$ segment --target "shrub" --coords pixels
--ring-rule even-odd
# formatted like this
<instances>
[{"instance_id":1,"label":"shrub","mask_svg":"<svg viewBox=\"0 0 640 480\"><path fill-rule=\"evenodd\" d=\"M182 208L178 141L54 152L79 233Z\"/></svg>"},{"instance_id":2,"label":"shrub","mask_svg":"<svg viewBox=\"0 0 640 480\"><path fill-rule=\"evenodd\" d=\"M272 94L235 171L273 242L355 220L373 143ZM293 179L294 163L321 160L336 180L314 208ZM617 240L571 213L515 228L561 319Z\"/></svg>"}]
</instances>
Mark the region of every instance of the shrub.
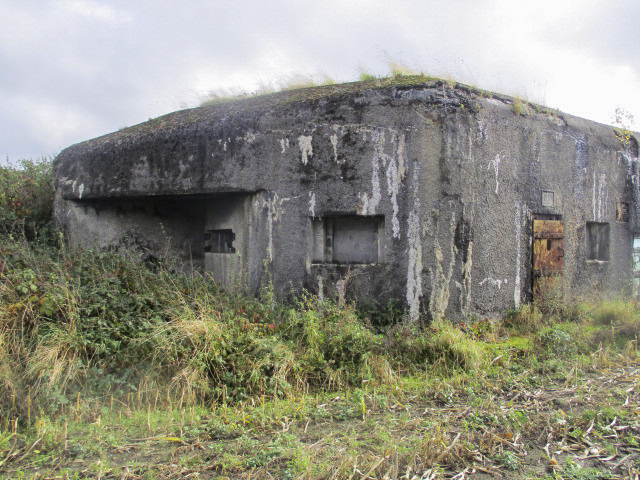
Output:
<instances>
[{"instance_id":1,"label":"shrub","mask_svg":"<svg viewBox=\"0 0 640 480\"><path fill-rule=\"evenodd\" d=\"M543 316L536 304L524 304L519 310L515 310L508 312L504 320L504 326L520 333L530 333L538 331L545 324Z\"/></svg>"},{"instance_id":2,"label":"shrub","mask_svg":"<svg viewBox=\"0 0 640 480\"><path fill-rule=\"evenodd\" d=\"M360 320L352 308L339 306L334 303L325 301L318 303L311 299L306 299L299 304L298 310L290 310L285 321L281 326L284 336L297 344L297 348L303 353L301 360L307 368L311 368L310 376L324 382L329 380L329 376L334 375L343 382L356 384L370 376L368 365L370 359L379 349L381 338L373 333L367 325Z\"/></svg>"},{"instance_id":3,"label":"shrub","mask_svg":"<svg viewBox=\"0 0 640 480\"><path fill-rule=\"evenodd\" d=\"M576 343L569 334L556 328L552 328L539 334L536 339L536 346L540 352L547 356L566 357L573 355L577 352L577 347Z\"/></svg>"},{"instance_id":4,"label":"shrub","mask_svg":"<svg viewBox=\"0 0 640 480\"><path fill-rule=\"evenodd\" d=\"M463 332L448 321L437 321L430 327L431 333L428 358L435 365L441 368L446 372L450 372L459 369L466 371L475 371L485 364L486 360L486 352L481 343L470 338Z\"/></svg>"},{"instance_id":5,"label":"shrub","mask_svg":"<svg viewBox=\"0 0 640 480\"><path fill-rule=\"evenodd\" d=\"M42 158L38 160L22 160L16 167L8 166L0 167L0 234L7 235L24 233L30 240L48 233L52 227L53 199L52 160L48 158Z\"/></svg>"},{"instance_id":6,"label":"shrub","mask_svg":"<svg viewBox=\"0 0 640 480\"><path fill-rule=\"evenodd\" d=\"M405 368L416 366L434 368L443 374L450 374L457 370L470 371L477 370L486 363L487 353L481 342L475 340L450 322L445 320L434 321L429 327L424 327L412 322L404 322L391 329L387 336L387 350L397 362Z\"/></svg>"},{"instance_id":7,"label":"shrub","mask_svg":"<svg viewBox=\"0 0 640 480\"><path fill-rule=\"evenodd\" d=\"M383 333L389 330L392 326L396 325L406 319L406 309L398 299L392 299L385 303L382 303L376 300L367 299L358 302L356 308L356 313L365 323L370 323L377 333Z\"/></svg>"}]
</instances>

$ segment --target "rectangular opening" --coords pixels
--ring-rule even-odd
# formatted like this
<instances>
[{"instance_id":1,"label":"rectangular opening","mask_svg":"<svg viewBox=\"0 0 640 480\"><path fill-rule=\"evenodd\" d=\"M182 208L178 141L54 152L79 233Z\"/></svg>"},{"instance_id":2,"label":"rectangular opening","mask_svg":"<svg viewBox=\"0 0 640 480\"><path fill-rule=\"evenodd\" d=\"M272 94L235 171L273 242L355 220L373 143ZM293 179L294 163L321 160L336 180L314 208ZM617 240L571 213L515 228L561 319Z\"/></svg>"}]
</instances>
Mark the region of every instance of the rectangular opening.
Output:
<instances>
[{"instance_id":1,"label":"rectangular opening","mask_svg":"<svg viewBox=\"0 0 640 480\"><path fill-rule=\"evenodd\" d=\"M609 249L610 243L610 225L607 223L587 222L587 236L586 240L587 254L587 260L605 261L609 261L610 257L610 253Z\"/></svg>"},{"instance_id":2,"label":"rectangular opening","mask_svg":"<svg viewBox=\"0 0 640 480\"><path fill-rule=\"evenodd\" d=\"M211 230L205 231L204 242L204 249L206 253L235 253L236 249L232 246L235 239L235 235L231 229L224 229L222 230Z\"/></svg>"},{"instance_id":3,"label":"rectangular opening","mask_svg":"<svg viewBox=\"0 0 640 480\"><path fill-rule=\"evenodd\" d=\"M625 202L619 201L618 200L616 207L616 220L622 222L628 223L629 221L629 204Z\"/></svg>"},{"instance_id":4,"label":"rectangular opening","mask_svg":"<svg viewBox=\"0 0 640 480\"><path fill-rule=\"evenodd\" d=\"M312 218L313 240L313 250L312 259L314 263L362 264L382 263L383 251L384 227L384 217L360 216L347 216Z\"/></svg>"}]
</instances>

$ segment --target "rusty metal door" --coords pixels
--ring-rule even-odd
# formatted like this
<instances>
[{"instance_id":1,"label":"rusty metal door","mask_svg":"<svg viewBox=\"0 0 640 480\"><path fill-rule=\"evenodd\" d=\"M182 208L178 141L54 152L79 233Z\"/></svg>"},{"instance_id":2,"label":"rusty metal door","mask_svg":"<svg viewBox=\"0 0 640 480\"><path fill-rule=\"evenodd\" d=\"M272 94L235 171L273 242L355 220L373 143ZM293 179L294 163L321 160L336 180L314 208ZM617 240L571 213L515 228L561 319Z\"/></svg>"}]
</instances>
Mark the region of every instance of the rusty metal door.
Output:
<instances>
[{"instance_id":1,"label":"rusty metal door","mask_svg":"<svg viewBox=\"0 0 640 480\"><path fill-rule=\"evenodd\" d=\"M541 293L543 289L557 282L562 275L563 269L563 260L564 254L563 245L564 229L563 222L559 220L534 220L533 225L533 269L532 276L533 282L532 289L534 298Z\"/></svg>"}]
</instances>

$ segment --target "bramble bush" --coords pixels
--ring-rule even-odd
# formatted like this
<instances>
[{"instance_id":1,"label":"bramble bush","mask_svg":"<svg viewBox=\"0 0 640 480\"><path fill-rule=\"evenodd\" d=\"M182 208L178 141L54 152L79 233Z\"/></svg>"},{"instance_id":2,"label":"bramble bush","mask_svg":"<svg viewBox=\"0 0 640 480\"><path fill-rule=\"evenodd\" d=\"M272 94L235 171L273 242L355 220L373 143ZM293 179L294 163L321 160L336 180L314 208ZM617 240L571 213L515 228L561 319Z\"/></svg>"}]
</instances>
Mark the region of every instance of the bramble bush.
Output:
<instances>
[{"instance_id":1,"label":"bramble bush","mask_svg":"<svg viewBox=\"0 0 640 480\"><path fill-rule=\"evenodd\" d=\"M24 234L28 239L33 240L50 234L52 226L53 200L53 182L52 177L53 163L51 158L44 157L38 160L21 160L17 166L0 166L0 234L9 235Z\"/></svg>"}]
</instances>

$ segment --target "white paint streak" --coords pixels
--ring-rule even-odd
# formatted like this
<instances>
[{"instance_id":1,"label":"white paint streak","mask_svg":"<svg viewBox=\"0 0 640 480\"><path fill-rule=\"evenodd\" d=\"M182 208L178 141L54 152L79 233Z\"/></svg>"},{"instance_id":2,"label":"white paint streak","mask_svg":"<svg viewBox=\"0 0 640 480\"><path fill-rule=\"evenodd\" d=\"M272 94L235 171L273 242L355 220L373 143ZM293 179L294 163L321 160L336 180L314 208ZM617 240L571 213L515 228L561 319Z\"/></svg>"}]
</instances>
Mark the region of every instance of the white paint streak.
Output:
<instances>
[{"instance_id":1,"label":"white paint streak","mask_svg":"<svg viewBox=\"0 0 640 480\"><path fill-rule=\"evenodd\" d=\"M392 220L393 238L400 238L401 234L398 216L399 210L398 197L406 171L406 141L404 133L399 133L397 129L365 126L357 126L356 131L362 135L363 141L373 145L373 155L371 161L371 192L358 193L358 200L357 211L359 215L376 215L378 207L382 199L381 176L380 170L386 167L386 171L381 174L387 178L387 190L392 204L393 216ZM338 163L342 163L346 160L338 161L336 148L337 142L337 134L331 136L331 141L334 148L334 160ZM334 126L334 131L338 132L338 127ZM391 154L385 152L391 150Z\"/></svg>"},{"instance_id":2,"label":"white paint streak","mask_svg":"<svg viewBox=\"0 0 640 480\"><path fill-rule=\"evenodd\" d=\"M461 307L461 311L464 315L468 314L471 304L471 286L472 258L473 242L470 241L467 247L467 258L461 267L463 279L463 283L461 287L460 303Z\"/></svg>"},{"instance_id":3,"label":"white paint streak","mask_svg":"<svg viewBox=\"0 0 640 480\"><path fill-rule=\"evenodd\" d=\"M606 173L601 173L598 177L595 171L593 172L592 189L592 217L594 221L601 222L605 221L607 213L608 194Z\"/></svg>"},{"instance_id":4,"label":"white paint streak","mask_svg":"<svg viewBox=\"0 0 640 480\"><path fill-rule=\"evenodd\" d=\"M434 240L434 253L436 260L435 273L431 270L431 285L430 310L432 317L436 319L444 317L449 302L450 294L450 285L456 260L456 256L457 250L453 241L451 241L450 257L447 274L445 273L443 264L444 260L444 256L438 241L437 231ZM456 225L455 212L452 212L450 227L449 238L453 240Z\"/></svg>"},{"instance_id":5,"label":"white paint streak","mask_svg":"<svg viewBox=\"0 0 640 480\"><path fill-rule=\"evenodd\" d=\"M315 217L315 207L316 203L315 194L314 192L309 192L309 209L311 216L311 217Z\"/></svg>"},{"instance_id":6,"label":"white paint streak","mask_svg":"<svg viewBox=\"0 0 640 480\"><path fill-rule=\"evenodd\" d=\"M488 283L490 285L499 289L501 289L502 285L507 285L508 283L508 279L494 279L490 277L488 277L479 282L480 286L484 285Z\"/></svg>"},{"instance_id":7,"label":"white paint streak","mask_svg":"<svg viewBox=\"0 0 640 480\"><path fill-rule=\"evenodd\" d=\"M495 180L496 184L495 189L495 194L498 194L499 186L499 173L500 165L501 161L500 154L496 154L495 158L491 161L490 160L488 167L487 166L488 171L492 167L493 167L495 176Z\"/></svg>"},{"instance_id":8,"label":"white paint streak","mask_svg":"<svg viewBox=\"0 0 640 480\"><path fill-rule=\"evenodd\" d=\"M399 208L398 206L397 197L401 181L395 159L391 158L389 161L386 173L387 181L387 187L391 200L393 210L392 223L393 238L400 238L400 227L398 217L398 212Z\"/></svg>"},{"instance_id":9,"label":"white paint streak","mask_svg":"<svg viewBox=\"0 0 640 480\"><path fill-rule=\"evenodd\" d=\"M398 175L402 181L405 177L405 159L406 143L405 134L401 133L399 137L398 143L397 154L396 152L398 164Z\"/></svg>"},{"instance_id":10,"label":"white paint streak","mask_svg":"<svg viewBox=\"0 0 640 480\"><path fill-rule=\"evenodd\" d=\"M521 282L520 275L521 253L521 208L519 203L516 203L515 218L516 254L516 265L514 293L514 305L516 309L520 308L521 298Z\"/></svg>"},{"instance_id":11,"label":"white paint streak","mask_svg":"<svg viewBox=\"0 0 640 480\"><path fill-rule=\"evenodd\" d=\"M408 242L409 246L408 255L408 263L407 284L406 297L409 308L409 317L411 321L417 321L419 317L420 298L422 294L422 244L420 234L420 226L417 211L419 211L419 202L416 202L415 211L410 212L408 223Z\"/></svg>"},{"instance_id":12,"label":"white paint streak","mask_svg":"<svg viewBox=\"0 0 640 480\"><path fill-rule=\"evenodd\" d=\"M79 189L78 187L79 199L81 200L85 189L84 184L80 184Z\"/></svg>"},{"instance_id":13,"label":"white paint streak","mask_svg":"<svg viewBox=\"0 0 640 480\"><path fill-rule=\"evenodd\" d=\"M358 215L366 215L368 210L369 198L367 193L366 192L358 195L359 197L359 202L357 206L357 211Z\"/></svg>"},{"instance_id":14,"label":"white paint streak","mask_svg":"<svg viewBox=\"0 0 640 480\"><path fill-rule=\"evenodd\" d=\"M394 157L385 155L388 166L386 174L387 180L387 189L390 196L393 210L392 225L393 238L400 238L400 228L398 216L399 208L397 199L405 174L405 135L400 133L399 137L396 132L392 132L392 142L398 142Z\"/></svg>"},{"instance_id":15,"label":"white paint streak","mask_svg":"<svg viewBox=\"0 0 640 480\"><path fill-rule=\"evenodd\" d=\"M312 136L302 135L298 137L299 146L301 154L301 160L304 165L308 164L308 160L313 156Z\"/></svg>"},{"instance_id":16,"label":"white paint streak","mask_svg":"<svg viewBox=\"0 0 640 480\"><path fill-rule=\"evenodd\" d=\"M338 162L337 147L337 143L338 139L336 134L334 134L330 136L330 139L333 149L334 160L336 163L341 163L339 162Z\"/></svg>"},{"instance_id":17,"label":"white paint streak","mask_svg":"<svg viewBox=\"0 0 640 480\"><path fill-rule=\"evenodd\" d=\"M607 193L606 182L606 174L602 173L599 178L598 199L598 221L603 222L606 216L606 209L608 197Z\"/></svg>"},{"instance_id":18,"label":"white paint streak","mask_svg":"<svg viewBox=\"0 0 640 480\"><path fill-rule=\"evenodd\" d=\"M274 224L278 222L284 212L283 204L291 199L285 198L280 199L276 193L273 198L263 201L263 207L267 208L267 228L268 242L267 253L271 264L273 262L274 254L273 232Z\"/></svg>"},{"instance_id":19,"label":"white paint streak","mask_svg":"<svg viewBox=\"0 0 640 480\"><path fill-rule=\"evenodd\" d=\"M381 194L379 172L381 156L381 153L384 149L384 132L381 133L375 130L372 135L372 139L374 147L374 154L372 160L372 187L371 196L368 200L365 214L370 215L375 215L377 207L381 199Z\"/></svg>"},{"instance_id":20,"label":"white paint streak","mask_svg":"<svg viewBox=\"0 0 640 480\"><path fill-rule=\"evenodd\" d=\"M288 147L289 149L289 142L288 138L282 138L284 139L280 139L281 152L283 155Z\"/></svg>"}]
</instances>

